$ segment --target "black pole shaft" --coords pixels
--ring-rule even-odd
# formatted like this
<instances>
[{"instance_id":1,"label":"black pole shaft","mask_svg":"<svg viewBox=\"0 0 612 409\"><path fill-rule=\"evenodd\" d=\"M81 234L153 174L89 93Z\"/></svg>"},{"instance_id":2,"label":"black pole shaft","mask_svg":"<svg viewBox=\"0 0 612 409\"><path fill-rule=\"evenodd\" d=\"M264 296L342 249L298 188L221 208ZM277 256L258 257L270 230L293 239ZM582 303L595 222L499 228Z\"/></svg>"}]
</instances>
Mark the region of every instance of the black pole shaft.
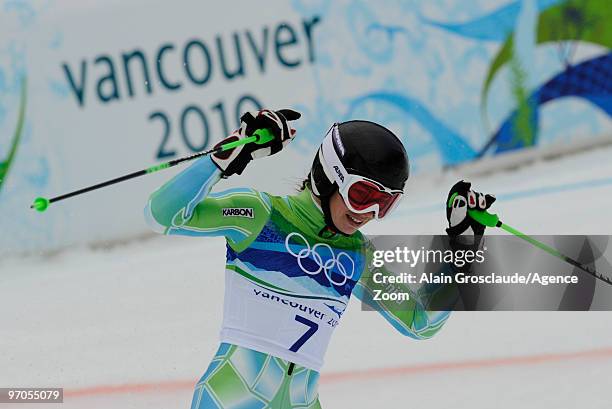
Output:
<instances>
[{"instance_id":1,"label":"black pole shaft","mask_svg":"<svg viewBox=\"0 0 612 409\"><path fill-rule=\"evenodd\" d=\"M564 256L563 259L566 262L591 275L596 278L602 280L608 284L612 285L612 279L611 279L600 273L573 259L567 256Z\"/></svg>"},{"instance_id":2,"label":"black pole shaft","mask_svg":"<svg viewBox=\"0 0 612 409\"><path fill-rule=\"evenodd\" d=\"M222 150L222 146L184 157L172 160L163 164L158 165L147 168L100 183L58 196L49 199L49 203L53 203L75 196L121 182L134 178L155 172L158 170L164 169L175 166L180 163L192 160L213 153L215 153ZM30 207L33 208L34 204Z\"/></svg>"},{"instance_id":3,"label":"black pole shaft","mask_svg":"<svg viewBox=\"0 0 612 409\"><path fill-rule=\"evenodd\" d=\"M141 170L123 176L94 185L71 192L58 196L49 199L49 203L53 203L59 201L94 190L117 183L137 177L147 174L147 170Z\"/></svg>"}]
</instances>

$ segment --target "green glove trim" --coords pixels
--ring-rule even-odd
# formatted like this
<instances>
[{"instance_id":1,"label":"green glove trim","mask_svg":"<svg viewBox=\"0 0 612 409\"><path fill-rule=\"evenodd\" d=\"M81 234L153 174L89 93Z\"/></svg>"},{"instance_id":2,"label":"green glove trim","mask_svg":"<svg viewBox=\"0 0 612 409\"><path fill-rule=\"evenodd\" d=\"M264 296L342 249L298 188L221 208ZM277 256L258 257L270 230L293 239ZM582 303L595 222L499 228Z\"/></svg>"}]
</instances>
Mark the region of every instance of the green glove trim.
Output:
<instances>
[{"instance_id":1,"label":"green glove trim","mask_svg":"<svg viewBox=\"0 0 612 409\"><path fill-rule=\"evenodd\" d=\"M485 211L473 209L468 209L468 215L473 219L479 223L485 226L490 227L500 227L502 223L501 222L497 214L492 214Z\"/></svg>"}]
</instances>

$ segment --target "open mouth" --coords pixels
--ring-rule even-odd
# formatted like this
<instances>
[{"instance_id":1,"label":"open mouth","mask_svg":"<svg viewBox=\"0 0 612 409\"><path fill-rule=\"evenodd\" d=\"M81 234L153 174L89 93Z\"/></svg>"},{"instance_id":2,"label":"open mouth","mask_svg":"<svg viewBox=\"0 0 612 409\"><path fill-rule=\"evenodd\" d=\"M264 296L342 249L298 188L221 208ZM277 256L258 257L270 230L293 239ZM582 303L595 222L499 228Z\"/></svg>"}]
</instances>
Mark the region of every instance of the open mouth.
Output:
<instances>
[{"instance_id":1,"label":"open mouth","mask_svg":"<svg viewBox=\"0 0 612 409\"><path fill-rule=\"evenodd\" d=\"M363 224L365 221L365 219L359 219L349 214L347 214L347 217L350 222L354 225L358 226Z\"/></svg>"}]
</instances>

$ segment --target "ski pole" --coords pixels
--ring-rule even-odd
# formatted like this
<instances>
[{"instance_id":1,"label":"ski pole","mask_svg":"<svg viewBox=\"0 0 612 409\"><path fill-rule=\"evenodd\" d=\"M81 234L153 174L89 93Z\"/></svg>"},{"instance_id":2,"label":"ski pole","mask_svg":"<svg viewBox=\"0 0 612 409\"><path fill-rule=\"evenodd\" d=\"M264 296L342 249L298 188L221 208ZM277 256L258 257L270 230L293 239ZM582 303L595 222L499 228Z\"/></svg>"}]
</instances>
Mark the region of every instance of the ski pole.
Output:
<instances>
[{"instance_id":1,"label":"ski pole","mask_svg":"<svg viewBox=\"0 0 612 409\"><path fill-rule=\"evenodd\" d=\"M257 129L252 136L232 142L227 143L215 148L188 156L176 159L112 179L104 182L51 198L37 197L29 208L42 212L48 208L50 204L56 202L75 196L98 189L134 178L156 172L160 170L169 168L194 159L211 154L232 149L239 146L251 143L260 144L264 144L274 139L274 137L268 129Z\"/></svg>"},{"instance_id":2,"label":"ski pole","mask_svg":"<svg viewBox=\"0 0 612 409\"><path fill-rule=\"evenodd\" d=\"M492 214L482 210L469 209L468 212L469 216L482 225L489 227L498 227L522 239L546 252L555 257L574 266L596 278L601 280L612 286L612 279L609 278L588 267L574 259L561 253L556 249L531 237L504 223L500 220L497 214Z\"/></svg>"}]
</instances>

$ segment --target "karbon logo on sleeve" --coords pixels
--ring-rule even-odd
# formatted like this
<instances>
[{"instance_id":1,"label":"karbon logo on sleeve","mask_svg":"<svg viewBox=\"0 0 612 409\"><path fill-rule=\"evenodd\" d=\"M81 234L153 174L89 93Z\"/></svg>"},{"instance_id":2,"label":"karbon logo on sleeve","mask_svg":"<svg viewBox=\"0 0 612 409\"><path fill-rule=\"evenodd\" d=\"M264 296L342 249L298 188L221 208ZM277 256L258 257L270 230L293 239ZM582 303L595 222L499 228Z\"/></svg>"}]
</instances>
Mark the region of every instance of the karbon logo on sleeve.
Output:
<instances>
[{"instance_id":1,"label":"karbon logo on sleeve","mask_svg":"<svg viewBox=\"0 0 612 409\"><path fill-rule=\"evenodd\" d=\"M225 217L239 217L254 218L254 212L253 208L223 208L222 211L222 215Z\"/></svg>"}]
</instances>

